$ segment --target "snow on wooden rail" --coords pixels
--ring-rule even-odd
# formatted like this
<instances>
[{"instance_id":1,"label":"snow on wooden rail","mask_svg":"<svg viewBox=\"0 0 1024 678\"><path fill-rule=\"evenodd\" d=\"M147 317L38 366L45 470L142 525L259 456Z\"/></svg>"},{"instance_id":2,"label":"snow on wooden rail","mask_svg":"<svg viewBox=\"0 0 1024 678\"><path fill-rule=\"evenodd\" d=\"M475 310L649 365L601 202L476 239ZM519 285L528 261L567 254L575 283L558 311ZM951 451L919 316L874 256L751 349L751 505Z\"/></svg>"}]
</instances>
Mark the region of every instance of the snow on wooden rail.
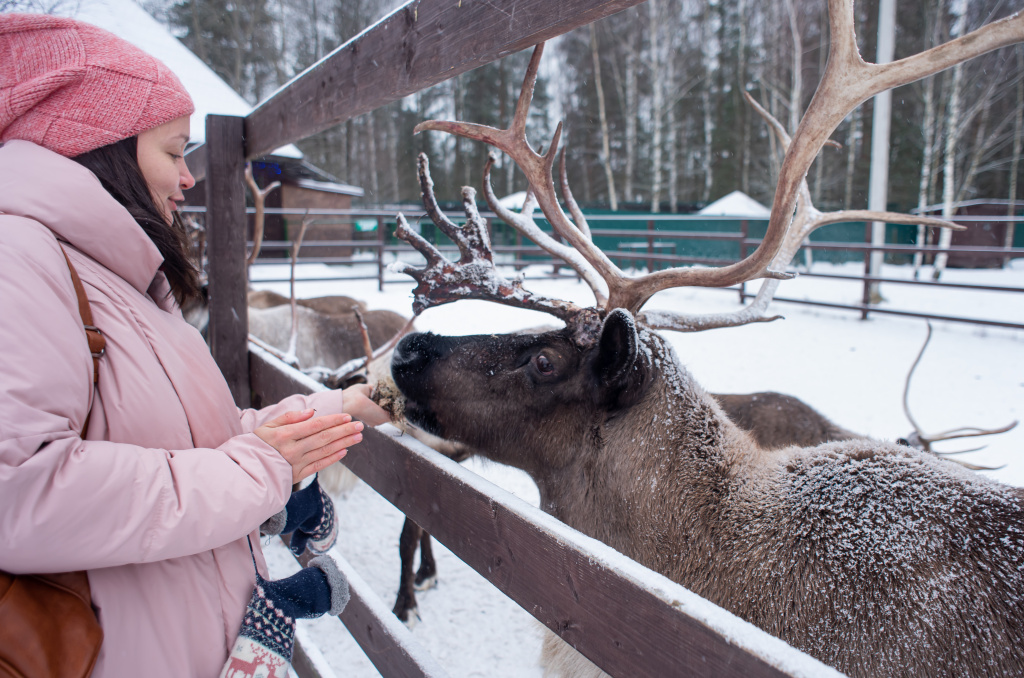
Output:
<instances>
[{"instance_id":1,"label":"snow on wooden rail","mask_svg":"<svg viewBox=\"0 0 1024 678\"><path fill-rule=\"evenodd\" d=\"M351 449L344 463L374 489L531 614L613 676L678 676L827 677L841 674L673 582L567 526L389 426L366 430L363 443ZM254 393L264 402L273 402L293 393L320 390L323 386L250 344L250 382ZM360 616L356 631L349 625L348 610L340 616L361 645L368 636L380 640L369 627L394 621ZM384 671L384 675L416 675ZM391 614L379 603L385 618ZM364 595L360 604L369 609Z\"/></svg>"}]
</instances>

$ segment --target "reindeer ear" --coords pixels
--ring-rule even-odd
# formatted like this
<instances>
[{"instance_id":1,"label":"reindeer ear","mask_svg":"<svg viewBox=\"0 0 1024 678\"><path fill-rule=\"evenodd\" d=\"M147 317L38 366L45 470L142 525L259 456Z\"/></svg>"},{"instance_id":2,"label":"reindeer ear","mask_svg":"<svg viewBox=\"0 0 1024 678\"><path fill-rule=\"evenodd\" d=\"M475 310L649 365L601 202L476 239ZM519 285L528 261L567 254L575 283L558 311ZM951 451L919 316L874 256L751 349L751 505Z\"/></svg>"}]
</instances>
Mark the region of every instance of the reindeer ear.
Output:
<instances>
[{"instance_id":1,"label":"reindeer ear","mask_svg":"<svg viewBox=\"0 0 1024 678\"><path fill-rule=\"evenodd\" d=\"M638 352L638 337L635 322L632 315L622 308L609 312L602 328L598 349L598 355L595 367L602 384L609 386L617 386L629 372L636 361Z\"/></svg>"}]
</instances>

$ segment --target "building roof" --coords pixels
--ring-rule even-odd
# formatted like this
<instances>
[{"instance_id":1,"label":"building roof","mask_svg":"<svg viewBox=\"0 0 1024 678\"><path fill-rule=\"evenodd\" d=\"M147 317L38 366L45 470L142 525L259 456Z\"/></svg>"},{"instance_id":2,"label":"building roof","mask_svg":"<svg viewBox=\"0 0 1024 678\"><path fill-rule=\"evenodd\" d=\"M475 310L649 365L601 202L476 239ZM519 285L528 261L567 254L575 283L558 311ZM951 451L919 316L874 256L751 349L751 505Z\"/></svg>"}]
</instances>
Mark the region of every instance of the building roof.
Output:
<instances>
[{"instance_id":1,"label":"building roof","mask_svg":"<svg viewBox=\"0 0 1024 678\"><path fill-rule=\"evenodd\" d=\"M365 193L364 189L359 187L341 183L320 181L308 179L300 179L294 182L297 187L326 192L353 196L358 197L363 197Z\"/></svg>"},{"instance_id":2,"label":"building roof","mask_svg":"<svg viewBox=\"0 0 1024 678\"><path fill-rule=\"evenodd\" d=\"M769 218L771 210L744 193L736 190L713 202L701 210L696 214L710 216L729 216L738 217Z\"/></svg>"},{"instance_id":3,"label":"building roof","mask_svg":"<svg viewBox=\"0 0 1024 678\"><path fill-rule=\"evenodd\" d=\"M984 205L1009 207L1012 203L1015 206L1024 205L1023 201L1011 201L1006 199L978 198L953 203L954 210L962 208L966 208ZM944 206L942 202L920 208L914 208L909 211L915 214L925 214L935 212L942 212Z\"/></svg>"},{"instance_id":4,"label":"building roof","mask_svg":"<svg viewBox=\"0 0 1024 678\"><path fill-rule=\"evenodd\" d=\"M193 99L196 109L191 119L191 140L197 143L205 143L205 119L208 114L246 116L253 108L221 78L134 0L79 0L56 8L54 13L90 23L113 33L162 61L177 75ZM290 144L274 151L273 155L289 158L302 158L302 153L298 148Z\"/></svg>"}]
</instances>

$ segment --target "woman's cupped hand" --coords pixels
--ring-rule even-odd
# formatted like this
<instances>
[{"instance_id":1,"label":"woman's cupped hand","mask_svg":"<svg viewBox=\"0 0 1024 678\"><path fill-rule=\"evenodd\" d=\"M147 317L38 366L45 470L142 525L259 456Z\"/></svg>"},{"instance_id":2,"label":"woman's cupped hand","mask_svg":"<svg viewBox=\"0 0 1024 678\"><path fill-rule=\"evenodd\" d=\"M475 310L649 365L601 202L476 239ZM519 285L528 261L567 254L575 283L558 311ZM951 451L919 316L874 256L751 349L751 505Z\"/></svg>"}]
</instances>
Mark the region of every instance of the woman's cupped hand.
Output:
<instances>
[{"instance_id":1,"label":"woman's cupped hand","mask_svg":"<svg viewBox=\"0 0 1024 678\"><path fill-rule=\"evenodd\" d=\"M255 429L254 433L265 442L279 452L292 467L293 484L298 482L342 459L350 447L361 441L364 424L359 421L354 421L352 415L346 413L315 416L315 410L309 409L302 411L290 411Z\"/></svg>"}]
</instances>

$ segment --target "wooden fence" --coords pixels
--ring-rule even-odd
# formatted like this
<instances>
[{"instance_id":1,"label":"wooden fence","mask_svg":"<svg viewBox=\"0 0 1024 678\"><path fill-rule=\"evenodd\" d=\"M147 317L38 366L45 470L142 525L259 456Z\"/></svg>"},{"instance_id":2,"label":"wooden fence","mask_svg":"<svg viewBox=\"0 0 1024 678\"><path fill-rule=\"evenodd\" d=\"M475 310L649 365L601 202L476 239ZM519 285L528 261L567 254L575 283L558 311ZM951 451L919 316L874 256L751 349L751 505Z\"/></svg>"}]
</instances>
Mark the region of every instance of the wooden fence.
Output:
<instances>
[{"instance_id":1,"label":"wooden fence","mask_svg":"<svg viewBox=\"0 0 1024 678\"><path fill-rule=\"evenodd\" d=\"M630 249L621 247L607 251L609 258L624 266L635 265L652 270L663 267L693 264L720 266L734 263L756 248L762 241L750 235L750 226L764 220L684 215L632 215L624 214L587 216L595 238L629 240ZM972 255L998 261L1024 257L1024 247L951 246L947 247L824 241L810 241L803 246L814 251L837 251L860 254L865 258L865 270L859 274L814 272L801 272L802 277L850 281L862 286L862 303L852 304L776 295L773 303L790 303L854 311L866 318L872 313L1024 330L1024 321L929 313L915 308L896 308L871 303L869 289L872 284L910 285L938 290L951 289L1024 294L1023 287L971 284L876 276L867 274L867 256L876 251L908 257L920 252L927 257L943 252L953 255ZM412 247L391 237L396 210L309 210L312 216L319 214L351 221L369 218L377 221L373 239L305 241L301 262L338 266L371 264L364 256L319 256L316 251L322 248L372 251L374 273L342 273L333 277L316 277L321 281L338 281L376 279L380 290L396 278L386 278L387 264L396 255L407 253L419 257ZM491 247L501 263L518 269L533 264L550 265L551 274L535 275L526 279L565 277L570 270L565 263L532 244L522 242L521 235L514 246L495 244ZM694 241L709 243L730 243L736 246L736 258L713 258L688 254L680 243ZM655 230L657 221L667 221L675 225L696 222L721 221L739 224L738 231ZM280 263L282 259L273 257L292 247L290 241L264 241L258 263ZM1024 217L955 217L960 222L1024 221ZM643 229L612 229L599 227L604 219L621 223L638 222ZM710 288L737 291L741 304L753 298L750 288L745 284L726 288ZM306 210L268 209L268 213L300 215ZM455 245L440 243L437 248L443 252L457 252ZM458 223L466 218L460 213L449 213L447 217ZM489 224L498 220L495 214L481 212ZM262 282L287 282L290 277L260 280ZM189 212L202 213L205 208L186 208ZM407 216L418 212L405 209Z\"/></svg>"}]
</instances>

